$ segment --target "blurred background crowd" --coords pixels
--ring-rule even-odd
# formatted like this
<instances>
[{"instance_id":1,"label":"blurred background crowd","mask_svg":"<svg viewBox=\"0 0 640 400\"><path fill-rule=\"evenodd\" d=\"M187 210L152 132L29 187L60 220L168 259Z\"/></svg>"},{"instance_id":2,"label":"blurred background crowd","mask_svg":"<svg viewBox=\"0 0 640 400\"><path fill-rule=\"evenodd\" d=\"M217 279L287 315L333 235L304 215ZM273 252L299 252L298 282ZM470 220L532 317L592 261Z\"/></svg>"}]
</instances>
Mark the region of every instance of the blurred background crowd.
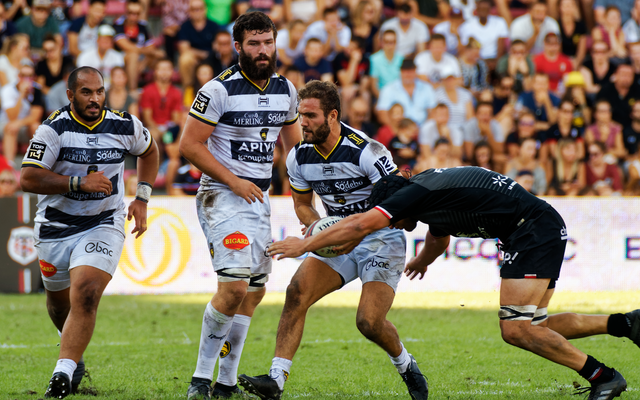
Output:
<instances>
[{"instance_id":1,"label":"blurred background crowd","mask_svg":"<svg viewBox=\"0 0 640 400\"><path fill-rule=\"evenodd\" d=\"M426 169L476 165L506 174L536 195L640 195L640 0L358 0L17 0L0 2L0 131L3 140L0 161L0 197L17 192L20 160L36 128L49 113L68 104L65 85L69 73L78 66L93 66L105 76L106 106L138 115L162 149L162 169L154 193L195 194L201 173L178 155L177 144L188 110L199 88L238 60L230 32L237 15L256 10L267 13L277 25L278 72L300 87L312 79L335 81L341 90L344 122L386 145L398 166L415 174ZM276 148L271 194L289 194L284 153ZM135 193L135 159L128 160L127 187Z\"/></svg>"}]
</instances>

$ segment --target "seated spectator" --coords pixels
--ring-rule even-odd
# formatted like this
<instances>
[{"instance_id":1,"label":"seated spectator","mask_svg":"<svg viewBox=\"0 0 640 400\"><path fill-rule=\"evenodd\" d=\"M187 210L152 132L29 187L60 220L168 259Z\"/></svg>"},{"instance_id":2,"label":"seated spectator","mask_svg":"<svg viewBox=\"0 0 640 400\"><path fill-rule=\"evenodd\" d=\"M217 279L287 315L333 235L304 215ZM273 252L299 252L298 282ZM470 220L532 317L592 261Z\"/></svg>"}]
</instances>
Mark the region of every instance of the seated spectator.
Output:
<instances>
[{"instance_id":1,"label":"seated spectator","mask_svg":"<svg viewBox=\"0 0 640 400\"><path fill-rule=\"evenodd\" d=\"M521 93L516 104L516 109L519 113L525 108L533 112L536 117L536 131L543 131L548 130L550 126L556 122L557 116L557 108L560 103L560 99L549 90L549 76L537 72L533 79L532 87L533 91Z\"/></svg>"},{"instance_id":2,"label":"seated spectator","mask_svg":"<svg viewBox=\"0 0 640 400\"><path fill-rule=\"evenodd\" d=\"M459 58L463 81L463 87L467 89L475 96L476 96L482 91L489 88L488 80L489 70L486 63L480 57L480 44L474 38L470 38L468 43L461 51L461 55Z\"/></svg>"},{"instance_id":3,"label":"seated spectator","mask_svg":"<svg viewBox=\"0 0 640 400\"><path fill-rule=\"evenodd\" d=\"M110 108L116 110L125 111L135 116L139 117L139 110L137 101L131 94L128 89L126 72L123 67L118 67L111 68L110 75L110 80L111 84L105 95L105 105Z\"/></svg>"},{"instance_id":4,"label":"seated spectator","mask_svg":"<svg viewBox=\"0 0 640 400\"><path fill-rule=\"evenodd\" d=\"M219 29L218 25L214 22L206 18L204 0L191 0L189 7L189 18L181 26L176 38L178 47L179 55L178 64L182 86L187 87L193 85L193 80L196 66L204 61L209 55L212 50L212 44Z\"/></svg>"},{"instance_id":5,"label":"seated spectator","mask_svg":"<svg viewBox=\"0 0 640 400\"><path fill-rule=\"evenodd\" d=\"M203 63L211 65L215 77L230 67L238 62L238 55L234 47L232 38L230 33L224 29L218 32L213 43L213 51L207 59Z\"/></svg>"},{"instance_id":6,"label":"seated spectator","mask_svg":"<svg viewBox=\"0 0 640 400\"><path fill-rule=\"evenodd\" d=\"M382 144L388 148L391 140L397 135L400 121L404 118L404 109L402 105L398 103L394 103L388 111L387 116L387 123L380 127L374 139Z\"/></svg>"},{"instance_id":7,"label":"seated spectator","mask_svg":"<svg viewBox=\"0 0 640 400\"><path fill-rule=\"evenodd\" d=\"M628 173L628 178L626 187L625 191L625 195L632 196L640 196L640 159L638 156L638 152L629 160Z\"/></svg>"},{"instance_id":8,"label":"seated spectator","mask_svg":"<svg viewBox=\"0 0 640 400\"><path fill-rule=\"evenodd\" d=\"M0 197L4 198L9 197L13 197L18 190L18 183L15 174L11 168L7 168L0 170Z\"/></svg>"},{"instance_id":9,"label":"seated spectator","mask_svg":"<svg viewBox=\"0 0 640 400\"><path fill-rule=\"evenodd\" d=\"M200 179L203 173L199 169L192 164L186 164L178 169L173 185L172 195L184 195L195 196L197 193L200 186Z\"/></svg>"},{"instance_id":10,"label":"seated spectator","mask_svg":"<svg viewBox=\"0 0 640 400\"><path fill-rule=\"evenodd\" d=\"M594 6L594 15L595 23L601 25L606 25L607 10L609 6L616 6L619 11L621 22L623 25L631 18L634 7L635 0L596 0Z\"/></svg>"},{"instance_id":11,"label":"seated spectator","mask_svg":"<svg viewBox=\"0 0 640 400\"><path fill-rule=\"evenodd\" d=\"M588 161L586 164L586 184L590 195L602 196L621 195L623 188L622 176L621 172L616 164L607 163L605 158L606 146L603 142L598 141L591 143L588 147Z\"/></svg>"},{"instance_id":12,"label":"seated spectator","mask_svg":"<svg viewBox=\"0 0 640 400\"><path fill-rule=\"evenodd\" d=\"M487 142L482 140L474 144L471 160L470 158L470 166L476 166L481 167L489 170L496 171L493 158L493 153L492 146Z\"/></svg>"},{"instance_id":13,"label":"seated spectator","mask_svg":"<svg viewBox=\"0 0 640 400\"><path fill-rule=\"evenodd\" d=\"M14 23L7 16L7 11L5 7L4 3L0 2L0 43L4 43L8 38L18 33L17 29Z\"/></svg>"},{"instance_id":14,"label":"seated spectator","mask_svg":"<svg viewBox=\"0 0 640 400\"><path fill-rule=\"evenodd\" d=\"M73 59L69 56L63 56L62 52L62 48L52 35L48 35L44 38L42 49L46 57L38 62L35 71L37 84L38 83L43 94L47 95L52 86L63 78L63 71L66 66L73 66L74 64Z\"/></svg>"},{"instance_id":15,"label":"seated spectator","mask_svg":"<svg viewBox=\"0 0 640 400\"><path fill-rule=\"evenodd\" d=\"M259 11L267 14L278 27L284 18L283 1L281 0L270 0L266 1L262 0L239 0L235 2L236 10L239 15L254 11Z\"/></svg>"},{"instance_id":16,"label":"seated spectator","mask_svg":"<svg viewBox=\"0 0 640 400\"><path fill-rule=\"evenodd\" d=\"M364 53L368 56L372 55L377 48L379 48L379 34L379 17L373 2L366 0L360 0L357 5L351 19L352 22L350 26L352 34L352 38L361 38L364 43Z\"/></svg>"},{"instance_id":17,"label":"seated spectator","mask_svg":"<svg viewBox=\"0 0 640 400\"><path fill-rule=\"evenodd\" d=\"M393 161L401 171L407 169L412 170L416 163L419 155L420 147L417 139L418 137L418 127L416 123L410 119L405 118L400 121L398 128L398 134L390 142L388 148L393 157Z\"/></svg>"},{"instance_id":18,"label":"seated spectator","mask_svg":"<svg viewBox=\"0 0 640 400\"><path fill-rule=\"evenodd\" d=\"M521 185L524 189L533 194L537 194L534 191L534 187L535 179L532 171L526 170L518 170L516 176L514 179L517 183Z\"/></svg>"},{"instance_id":19,"label":"seated spectator","mask_svg":"<svg viewBox=\"0 0 640 400\"><path fill-rule=\"evenodd\" d=\"M459 71L452 68L446 68L441 71L442 80L442 84L435 92L436 98L436 102L445 104L449 109L449 122L453 125L462 128L470 119L474 117L473 96L469 90L460 87L461 80Z\"/></svg>"},{"instance_id":20,"label":"seated spectator","mask_svg":"<svg viewBox=\"0 0 640 400\"><path fill-rule=\"evenodd\" d=\"M90 0L89 4L89 9L87 15L73 20L67 32L68 47L68 51L71 56L77 57L83 52L97 48L98 32L98 28L102 23L105 16L106 4L106 0Z\"/></svg>"},{"instance_id":21,"label":"seated spectator","mask_svg":"<svg viewBox=\"0 0 640 400\"><path fill-rule=\"evenodd\" d=\"M586 91L586 84L583 75L576 70L565 75L564 87L566 88L564 98L572 102L574 106L573 123L575 127L579 128L582 134L587 124L590 124L592 119L592 104Z\"/></svg>"},{"instance_id":22,"label":"seated spectator","mask_svg":"<svg viewBox=\"0 0 640 400\"><path fill-rule=\"evenodd\" d=\"M623 25L622 29L625 35L625 39L628 44L640 42L640 2L636 1L631 14L632 18L629 18Z\"/></svg>"},{"instance_id":23,"label":"seated spectator","mask_svg":"<svg viewBox=\"0 0 640 400\"><path fill-rule=\"evenodd\" d=\"M170 1L165 1L161 2L162 23L162 33L164 41L164 50L165 48L167 58L174 60L176 59L177 43L177 36L181 26L188 19L191 0L174 0Z\"/></svg>"},{"instance_id":24,"label":"seated spectator","mask_svg":"<svg viewBox=\"0 0 640 400\"><path fill-rule=\"evenodd\" d=\"M413 173L416 174L430 168L452 168L463 165L461 160L453 154L451 144L448 138L440 137L442 138L437 139L430 155L426 157L421 157L419 161L414 168Z\"/></svg>"},{"instance_id":25,"label":"seated spectator","mask_svg":"<svg viewBox=\"0 0 640 400\"><path fill-rule=\"evenodd\" d=\"M551 126L548 131L544 134L544 141L540 149L540 159L543 164L550 160L550 155L555 154L557 142L563 138L571 138L577 143L578 159L584 159L584 149L583 130L580 129L573 125L573 115L575 107L573 103L567 99L563 99L560 104L559 109L557 123Z\"/></svg>"},{"instance_id":26,"label":"seated spectator","mask_svg":"<svg viewBox=\"0 0 640 400\"><path fill-rule=\"evenodd\" d=\"M624 33L621 26L621 19L620 10L614 5L610 5L606 7L604 21L592 30L592 37L594 41L604 41L610 48L608 56L614 62L621 62L627 57L626 42Z\"/></svg>"},{"instance_id":27,"label":"seated spectator","mask_svg":"<svg viewBox=\"0 0 640 400\"><path fill-rule=\"evenodd\" d=\"M141 20L140 17L143 10L142 6L138 0L126 0L126 14L115 21L113 26L115 30L116 34L114 38L115 42L115 49L125 54L125 66L127 73L129 86L130 90L137 90L139 75L147 66L152 66L156 61L164 56L164 51L156 47L155 42L148 31L146 21Z\"/></svg>"},{"instance_id":28,"label":"seated spectator","mask_svg":"<svg viewBox=\"0 0 640 400\"><path fill-rule=\"evenodd\" d=\"M604 41L594 41L590 49L591 58L584 61L583 65L580 69L585 81L587 93L594 97L601 90L602 86L610 83L611 78L615 72L615 65L610 62L608 54L609 52L609 47Z\"/></svg>"},{"instance_id":29,"label":"seated spectator","mask_svg":"<svg viewBox=\"0 0 640 400\"><path fill-rule=\"evenodd\" d=\"M611 83L604 85L595 98L598 100L606 100L611 106L613 120L624 126L630 125L631 105L640 100L640 84L634 82L634 71L630 64L619 64L617 67Z\"/></svg>"},{"instance_id":30,"label":"seated spectator","mask_svg":"<svg viewBox=\"0 0 640 400\"><path fill-rule=\"evenodd\" d=\"M214 74L213 69L209 64L199 64L196 68L195 72L195 76L194 85L190 86L184 88L183 103L184 107L187 109L191 107L195 99L195 97L198 92L206 83L215 78Z\"/></svg>"},{"instance_id":31,"label":"seated spectator","mask_svg":"<svg viewBox=\"0 0 640 400\"><path fill-rule=\"evenodd\" d=\"M404 116L411 119L418 124L422 124L428 118L428 110L432 108L437 104L435 93L431 85L417 78L416 67L411 59L405 59L401 66L400 79L386 85L381 92L376 107L376 115L379 123L385 125L389 124L388 112L393 104L398 103L402 105L404 112Z\"/></svg>"},{"instance_id":32,"label":"seated spectator","mask_svg":"<svg viewBox=\"0 0 640 400\"><path fill-rule=\"evenodd\" d=\"M426 45L430 38L429 30L425 23L414 17L414 11L409 3L402 3L395 8L397 12L396 17L389 19L382 24L380 31L384 33L388 30L393 30L396 32L397 44L397 52L405 58L409 58L425 50Z\"/></svg>"},{"instance_id":33,"label":"seated spectator","mask_svg":"<svg viewBox=\"0 0 640 400\"><path fill-rule=\"evenodd\" d=\"M303 49L301 40L306 29L306 24L301 20L297 19L288 24L288 29L283 29L279 30L276 40L276 44L278 55L278 60L287 67L293 65L294 60L303 54Z\"/></svg>"},{"instance_id":34,"label":"seated spectator","mask_svg":"<svg viewBox=\"0 0 640 400\"><path fill-rule=\"evenodd\" d=\"M532 4L528 13L514 19L510 27L510 38L512 42L516 40L522 40L526 45L527 50L532 54L536 55L542 52L544 38L550 33L560 34L559 23L547 14L548 9L546 4L542 2L536 2Z\"/></svg>"},{"instance_id":35,"label":"seated spectator","mask_svg":"<svg viewBox=\"0 0 640 400\"><path fill-rule=\"evenodd\" d=\"M115 31L113 27L109 25L101 25L98 31L97 47L82 52L78 57L76 63L77 67L88 66L98 69L102 73L104 80L105 88L109 88L111 84L111 71L117 67L125 68L125 62L124 56L113 48Z\"/></svg>"},{"instance_id":36,"label":"seated spectator","mask_svg":"<svg viewBox=\"0 0 640 400\"><path fill-rule=\"evenodd\" d=\"M312 80L331 81L333 80L333 71L330 63L323 55L323 46L319 39L311 38L306 43L304 55L298 58L294 62L294 66L298 68L304 75L306 83Z\"/></svg>"},{"instance_id":37,"label":"seated spectator","mask_svg":"<svg viewBox=\"0 0 640 400\"><path fill-rule=\"evenodd\" d=\"M494 119L493 110L493 105L490 103L478 103L476 107L476 115L467 122L464 127L464 155L467 160L472 160L474 156L477 143L481 142L486 143L491 146L492 152L492 170L494 170L493 161L494 156L498 156L497 163L504 163L504 145L505 137L501 127L497 120Z\"/></svg>"},{"instance_id":38,"label":"seated spectator","mask_svg":"<svg viewBox=\"0 0 640 400\"><path fill-rule=\"evenodd\" d=\"M396 51L397 36L394 30L388 30L383 32L381 40L381 45L382 49L372 55L370 59L370 67L371 91L376 98L379 97L380 91L385 85L400 78L400 66L405 58Z\"/></svg>"},{"instance_id":39,"label":"seated spectator","mask_svg":"<svg viewBox=\"0 0 640 400\"><path fill-rule=\"evenodd\" d=\"M56 41L62 46L63 40L59 30L58 24L55 18L51 13L52 0L33 0L31 14L23 17L16 23L16 27L19 33L27 34L30 40L31 51L40 59L43 55L41 51L44 38L48 34L53 35Z\"/></svg>"},{"instance_id":40,"label":"seated spectator","mask_svg":"<svg viewBox=\"0 0 640 400\"><path fill-rule=\"evenodd\" d=\"M622 126L618 123L612 120L612 106L605 100L598 100L595 106L594 123L585 130L584 140L589 146L594 143L599 142L604 143L606 151L607 159L610 163L615 163L619 160L623 160L627 154L623 139Z\"/></svg>"},{"instance_id":41,"label":"seated spectator","mask_svg":"<svg viewBox=\"0 0 640 400\"><path fill-rule=\"evenodd\" d=\"M560 0L559 5L560 16L558 20L560 29L561 47L562 54L568 56L572 63L573 70L577 70L581 65L586 55L587 43L587 28L585 23L578 18L579 12L577 9L576 0Z\"/></svg>"},{"instance_id":42,"label":"seated spectator","mask_svg":"<svg viewBox=\"0 0 640 400\"><path fill-rule=\"evenodd\" d=\"M356 97L351 101L346 114L347 118L344 122L348 125L357 130L364 132L369 137L374 137L376 133L376 128L373 123L369 122L371 113L369 102L362 97Z\"/></svg>"},{"instance_id":43,"label":"seated spectator","mask_svg":"<svg viewBox=\"0 0 640 400\"><path fill-rule=\"evenodd\" d=\"M530 111L526 111L521 114L517 121L515 130L506 137L505 142L507 154L507 158L510 160L517 157L521 141L526 138L532 138L536 140L537 149L541 149L545 136L545 132L543 131L538 132L535 128L535 116Z\"/></svg>"},{"instance_id":44,"label":"seated spectator","mask_svg":"<svg viewBox=\"0 0 640 400\"><path fill-rule=\"evenodd\" d=\"M325 3L324 0L283 0L283 4L285 19L287 21L291 21L297 19L303 20L306 24L322 18L322 11L325 7Z\"/></svg>"},{"instance_id":45,"label":"seated spectator","mask_svg":"<svg viewBox=\"0 0 640 400\"><path fill-rule=\"evenodd\" d=\"M545 170L541 165L537 158L537 154L538 150L536 140L530 136L521 140L518 156L508 162L504 171L505 175L515 180L521 170L525 170L529 171L533 174L534 180L532 189L530 190L533 194L540 195L546 193L547 185Z\"/></svg>"},{"instance_id":46,"label":"seated spectator","mask_svg":"<svg viewBox=\"0 0 640 400\"><path fill-rule=\"evenodd\" d=\"M292 82L292 83L297 90L299 90L303 88L305 84L304 80L304 76L298 69L298 68L292 65L284 68L281 72L282 75Z\"/></svg>"},{"instance_id":47,"label":"seated spectator","mask_svg":"<svg viewBox=\"0 0 640 400\"><path fill-rule=\"evenodd\" d=\"M623 138L624 144L628 154L627 158L637 158L638 152L638 147L640 143L640 102L635 102L632 108L631 117L631 123L623 128Z\"/></svg>"},{"instance_id":48,"label":"seated spectator","mask_svg":"<svg viewBox=\"0 0 640 400\"><path fill-rule=\"evenodd\" d=\"M433 33L441 34L445 37L446 43L446 51L450 54L457 56L460 43L459 29L464 21L461 10L456 8L450 8L449 19L437 24L433 29Z\"/></svg>"},{"instance_id":49,"label":"seated spectator","mask_svg":"<svg viewBox=\"0 0 640 400\"><path fill-rule=\"evenodd\" d=\"M62 79L60 80L51 87L48 93L45 97L45 106L46 116L57 110L69 104L70 103L67 94L67 85L68 79L71 73L76 67L72 64L68 64L62 67Z\"/></svg>"},{"instance_id":50,"label":"seated spectator","mask_svg":"<svg viewBox=\"0 0 640 400\"><path fill-rule=\"evenodd\" d=\"M35 74L33 63L25 58L21 63L18 80L4 86L0 90L0 131L3 136L3 156L12 164L16 156L19 135L29 140L42 121L45 105L43 96L38 84L34 82Z\"/></svg>"},{"instance_id":51,"label":"seated spectator","mask_svg":"<svg viewBox=\"0 0 640 400\"><path fill-rule=\"evenodd\" d=\"M554 196L575 196L583 193L586 185L586 171L584 163L578 157L578 146L572 138L563 138L558 141L556 152L553 156L552 162L549 166L549 171L546 173L549 180L547 195Z\"/></svg>"},{"instance_id":52,"label":"seated spectator","mask_svg":"<svg viewBox=\"0 0 640 400\"><path fill-rule=\"evenodd\" d=\"M466 19L459 29L461 46L465 46L469 43L469 39L473 38L480 43L480 57L490 65L490 69L494 70L498 59L506 53L506 42L509 36L509 29L506 21L501 16L490 15L492 7L492 0L479 0L477 3L476 16Z\"/></svg>"},{"instance_id":53,"label":"seated spectator","mask_svg":"<svg viewBox=\"0 0 640 400\"><path fill-rule=\"evenodd\" d=\"M311 39L318 39L322 46L322 54L329 61L333 61L338 52L341 52L344 48L348 46L351 38L351 32L350 28L341 22L340 17L336 8L326 8L323 13L323 19L312 23L308 26L301 40L306 49L307 42Z\"/></svg>"},{"instance_id":54,"label":"seated spectator","mask_svg":"<svg viewBox=\"0 0 640 400\"><path fill-rule=\"evenodd\" d=\"M481 92L479 96L479 101L490 102L493 106L493 111L495 119L499 122L502 128L503 132L511 132L514 128L515 104L517 99L517 95L514 91L515 80L511 77L507 75L499 78L499 82L494 88L493 93L488 90ZM488 97L485 99L482 97Z\"/></svg>"},{"instance_id":55,"label":"seated spectator","mask_svg":"<svg viewBox=\"0 0 640 400\"><path fill-rule=\"evenodd\" d=\"M543 52L534 57L534 62L536 69L536 73L540 74L544 74L548 76L550 90L556 94L558 91L558 85L562 80L565 74L572 71L573 67L570 59L561 53L560 48L560 38L554 33L550 33L545 38Z\"/></svg>"},{"instance_id":56,"label":"seated spectator","mask_svg":"<svg viewBox=\"0 0 640 400\"><path fill-rule=\"evenodd\" d=\"M496 73L501 76L510 76L514 81L513 89L515 93L520 93L523 91L530 90L530 85L531 79L535 73L535 66L531 58L528 54L525 43L521 40L516 40L511 43L509 53L501 57L498 62L496 69Z\"/></svg>"},{"instance_id":57,"label":"seated spectator","mask_svg":"<svg viewBox=\"0 0 640 400\"><path fill-rule=\"evenodd\" d=\"M464 134L461 127L450 123L449 118L449 109L445 103L439 103L431 112L432 116L421 126L419 135L420 151L421 158L424 159L432 154L435 144L439 138L445 138L449 140L450 152L456 158L462 157L462 147L464 140Z\"/></svg>"},{"instance_id":58,"label":"seated spectator","mask_svg":"<svg viewBox=\"0 0 640 400\"><path fill-rule=\"evenodd\" d=\"M640 41L628 44L629 52L629 59L631 64L634 71L634 80L635 84L640 84Z\"/></svg>"},{"instance_id":59,"label":"seated spectator","mask_svg":"<svg viewBox=\"0 0 640 400\"><path fill-rule=\"evenodd\" d=\"M29 37L24 34L17 33L11 37L6 39L2 47L2 55L0 55L0 86L4 86L18 80L19 71L22 59L30 59L30 52Z\"/></svg>"},{"instance_id":60,"label":"seated spectator","mask_svg":"<svg viewBox=\"0 0 640 400\"><path fill-rule=\"evenodd\" d=\"M335 79L340 89L342 99L341 103L345 114L351 101L357 96L361 96L370 101L370 95L368 89L370 86L368 72L369 74L370 65L368 57L364 52L364 42L362 38L352 38L348 46L336 55L332 63L332 68L335 73Z\"/></svg>"},{"instance_id":61,"label":"seated spectator","mask_svg":"<svg viewBox=\"0 0 640 400\"><path fill-rule=\"evenodd\" d=\"M436 89L440 87L444 78L443 73L446 71L454 74L458 77L461 76L460 66L456 58L450 54L446 53L446 44L444 36L437 34L433 34L429 42L429 49L420 53L416 56L414 61L417 68L417 74L423 80L431 84Z\"/></svg>"}]
</instances>

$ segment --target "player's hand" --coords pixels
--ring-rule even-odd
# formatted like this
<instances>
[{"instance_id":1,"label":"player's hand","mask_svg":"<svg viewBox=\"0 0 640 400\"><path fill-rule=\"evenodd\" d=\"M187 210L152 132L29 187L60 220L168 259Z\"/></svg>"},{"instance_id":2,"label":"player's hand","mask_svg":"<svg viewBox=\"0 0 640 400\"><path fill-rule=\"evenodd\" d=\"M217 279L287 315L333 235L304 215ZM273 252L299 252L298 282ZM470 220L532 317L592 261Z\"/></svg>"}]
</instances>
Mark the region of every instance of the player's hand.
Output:
<instances>
[{"instance_id":1,"label":"player's hand","mask_svg":"<svg viewBox=\"0 0 640 400\"><path fill-rule=\"evenodd\" d=\"M407 264L404 270L406 276L411 280L412 280L419 275L419 279L422 280L428 268L428 265L422 265L419 263L417 258L412 258Z\"/></svg>"},{"instance_id":2,"label":"player's hand","mask_svg":"<svg viewBox=\"0 0 640 400\"><path fill-rule=\"evenodd\" d=\"M302 245L302 239L295 237L286 237L284 240L273 243L268 247L267 251L270 256L279 255L277 259L280 260L284 258L295 258L300 256L304 254L305 252Z\"/></svg>"},{"instance_id":3,"label":"player's hand","mask_svg":"<svg viewBox=\"0 0 640 400\"><path fill-rule=\"evenodd\" d=\"M233 184L229 186L233 193L242 198L250 204L257 200L264 204L263 197L263 192L254 184L248 180L239 178Z\"/></svg>"},{"instance_id":4,"label":"player's hand","mask_svg":"<svg viewBox=\"0 0 640 400\"><path fill-rule=\"evenodd\" d=\"M135 218L135 226L131 233L132 234L136 233L136 239L142 235L147 229L147 204L139 200L135 200L130 203L128 210L127 220L131 221L132 217Z\"/></svg>"},{"instance_id":5,"label":"player's hand","mask_svg":"<svg viewBox=\"0 0 640 400\"><path fill-rule=\"evenodd\" d=\"M104 175L104 171L97 171L99 172L92 173L82 177L81 178L80 190L89 193L103 193L108 196L113 190L111 181L106 177Z\"/></svg>"},{"instance_id":6,"label":"player's hand","mask_svg":"<svg viewBox=\"0 0 640 400\"><path fill-rule=\"evenodd\" d=\"M337 252L340 255L347 254L349 253L359 245L363 238L359 238L361 239L356 239L338 246L333 247L333 250Z\"/></svg>"}]
</instances>

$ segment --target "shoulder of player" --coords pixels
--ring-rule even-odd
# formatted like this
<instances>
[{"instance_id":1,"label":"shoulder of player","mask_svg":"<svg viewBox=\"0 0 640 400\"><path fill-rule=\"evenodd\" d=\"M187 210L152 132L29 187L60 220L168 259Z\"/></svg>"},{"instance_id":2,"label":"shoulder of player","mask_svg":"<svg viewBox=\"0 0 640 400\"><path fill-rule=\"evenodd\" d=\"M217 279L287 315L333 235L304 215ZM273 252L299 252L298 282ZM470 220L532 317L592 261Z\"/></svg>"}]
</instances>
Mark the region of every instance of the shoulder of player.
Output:
<instances>
[{"instance_id":1,"label":"shoulder of player","mask_svg":"<svg viewBox=\"0 0 640 400\"><path fill-rule=\"evenodd\" d=\"M378 143L368 137L365 133L355 129L341 122L341 134L349 143L362 150L363 150L372 143Z\"/></svg>"}]
</instances>

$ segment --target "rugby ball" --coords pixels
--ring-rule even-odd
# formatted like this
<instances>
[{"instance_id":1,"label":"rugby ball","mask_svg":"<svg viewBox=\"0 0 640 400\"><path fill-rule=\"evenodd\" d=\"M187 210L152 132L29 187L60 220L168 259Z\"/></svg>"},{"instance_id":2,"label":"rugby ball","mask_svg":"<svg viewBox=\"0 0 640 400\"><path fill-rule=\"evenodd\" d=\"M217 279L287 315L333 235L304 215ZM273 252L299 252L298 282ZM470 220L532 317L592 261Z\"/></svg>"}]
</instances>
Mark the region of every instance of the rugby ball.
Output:
<instances>
[{"instance_id":1,"label":"rugby ball","mask_svg":"<svg viewBox=\"0 0 640 400\"><path fill-rule=\"evenodd\" d=\"M328 217L322 218L316 221L309 226L305 234L305 238L317 234L333 225L342 219L342 217L334 216L330 216ZM328 258L332 258L338 256L337 252L331 249L335 246L329 246L317 250L312 253L322 257Z\"/></svg>"}]
</instances>

